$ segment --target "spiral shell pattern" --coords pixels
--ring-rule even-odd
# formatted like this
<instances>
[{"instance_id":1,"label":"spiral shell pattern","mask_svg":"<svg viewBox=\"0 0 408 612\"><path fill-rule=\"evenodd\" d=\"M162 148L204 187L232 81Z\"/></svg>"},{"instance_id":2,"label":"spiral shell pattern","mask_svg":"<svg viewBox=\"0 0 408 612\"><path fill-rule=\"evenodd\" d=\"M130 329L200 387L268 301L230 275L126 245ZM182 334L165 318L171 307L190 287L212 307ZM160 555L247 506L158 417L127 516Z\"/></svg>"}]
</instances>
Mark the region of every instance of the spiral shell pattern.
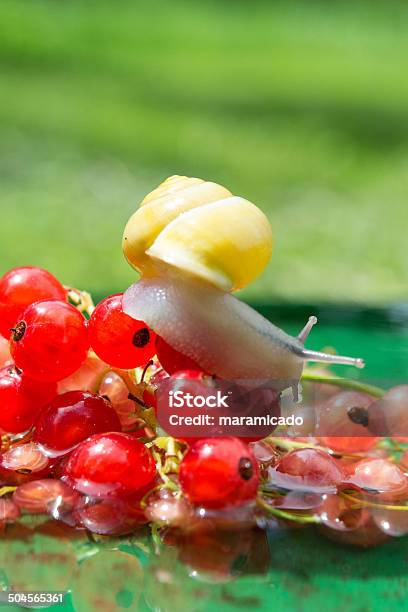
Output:
<instances>
[{"instance_id":1,"label":"spiral shell pattern","mask_svg":"<svg viewBox=\"0 0 408 612\"><path fill-rule=\"evenodd\" d=\"M173 274L198 278L224 291L230 292L243 288L260 275L270 258L272 250L272 235L270 225L264 213L248 200L234 195L223 186L196 178L172 176L145 197L139 208L130 219L125 229L123 241L124 254L130 264L145 276L157 276Z\"/></svg>"}]
</instances>

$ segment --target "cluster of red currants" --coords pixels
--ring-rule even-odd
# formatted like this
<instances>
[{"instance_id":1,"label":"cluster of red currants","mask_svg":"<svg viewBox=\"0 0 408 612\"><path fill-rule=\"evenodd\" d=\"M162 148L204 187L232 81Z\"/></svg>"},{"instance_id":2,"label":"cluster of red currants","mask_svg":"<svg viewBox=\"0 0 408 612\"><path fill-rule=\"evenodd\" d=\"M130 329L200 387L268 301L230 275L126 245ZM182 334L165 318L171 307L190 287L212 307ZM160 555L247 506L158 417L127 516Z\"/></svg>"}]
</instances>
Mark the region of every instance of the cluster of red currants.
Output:
<instances>
[{"instance_id":1,"label":"cluster of red currants","mask_svg":"<svg viewBox=\"0 0 408 612\"><path fill-rule=\"evenodd\" d=\"M3 451L0 456L0 481L6 486L17 487L12 496L0 498L0 523L14 520L21 511L35 513L47 511L57 518L100 533L115 533L125 531L146 520L140 505L143 496L161 484L153 453L140 437L146 434L146 428L140 427L134 398L127 387L128 371L147 364L157 352L166 371L156 366L156 379L176 372L181 368L197 368L196 364L173 349L142 322L134 320L122 311L122 294L113 295L102 301L87 317L69 301L70 292L50 273L37 267L13 269L0 279L0 331L3 337L0 343L0 426L3 436ZM255 498L258 485L258 469L251 450L242 441L231 439L202 441L191 448L182 462L180 473L181 487L191 502L217 508ZM141 404L154 406L155 400L151 387L143 389Z\"/></svg>"},{"instance_id":2,"label":"cluster of red currants","mask_svg":"<svg viewBox=\"0 0 408 612\"><path fill-rule=\"evenodd\" d=\"M373 447L370 451L364 454L334 454L332 449L316 446L297 440L297 449L272 457L267 457L267 489L262 508L267 512L275 510L294 513L299 522L316 522L322 533L331 539L344 543L362 546L372 546L384 541L390 536L399 536L408 534L408 515L404 510L408 494L408 479L406 474L408 455L406 451L399 464L388 457L383 449ZM260 457L261 462L265 462L265 449L255 448L256 455Z\"/></svg>"},{"instance_id":3,"label":"cluster of red currants","mask_svg":"<svg viewBox=\"0 0 408 612\"><path fill-rule=\"evenodd\" d=\"M288 437L270 437L264 441L249 438L219 437L163 442L148 417L156 408L156 387L162 379L204 395L214 381L193 360L175 350L143 322L132 319L122 310L122 294L112 295L86 312L72 297L72 292L45 270L31 267L13 269L0 279L0 432L3 441L0 462L0 525L17 520L21 513L48 513L70 525L103 534L124 534L149 521L178 527L193 526L199 520L246 522L281 521L285 525L314 522L329 537L360 545L375 544L390 535L408 534L408 514L405 510L408 497L408 449L404 454L406 438L392 436L408 414L408 386L391 388L380 400L359 391L341 391L337 387L316 383L312 394L305 385L305 395L314 399L297 408L304 416L304 425ZM143 379L148 366L152 372L148 385ZM138 382L132 374L138 367L143 374ZM256 401L267 401L267 396L256 394ZM384 445L386 433L395 438Z\"/></svg>"},{"instance_id":4,"label":"cluster of red currants","mask_svg":"<svg viewBox=\"0 0 408 612\"><path fill-rule=\"evenodd\" d=\"M121 294L108 297L95 308L89 321L77 308L68 301L69 292L55 277L45 270L32 267L12 269L0 279L0 332L4 338L2 351L10 350L10 363L0 372L0 400L4 408L0 413L0 427L6 432L21 433L33 426L43 406L47 405L57 394L57 384L74 374L85 363L91 348L100 360L113 367L123 369L132 369L145 363L155 354L154 333L143 323L134 320L121 311Z\"/></svg>"}]
</instances>

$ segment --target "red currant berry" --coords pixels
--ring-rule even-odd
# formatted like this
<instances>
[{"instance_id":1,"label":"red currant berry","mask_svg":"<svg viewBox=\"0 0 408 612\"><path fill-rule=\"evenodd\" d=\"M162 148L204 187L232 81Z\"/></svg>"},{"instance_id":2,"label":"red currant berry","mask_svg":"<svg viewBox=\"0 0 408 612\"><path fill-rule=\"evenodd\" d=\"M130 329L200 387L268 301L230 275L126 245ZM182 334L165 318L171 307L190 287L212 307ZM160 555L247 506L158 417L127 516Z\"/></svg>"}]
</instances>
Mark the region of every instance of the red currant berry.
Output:
<instances>
[{"instance_id":1,"label":"red currant berry","mask_svg":"<svg viewBox=\"0 0 408 612\"><path fill-rule=\"evenodd\" d=\"M44 269L33 267L22 267L9 270L0 280L0 332L5 338L10 338L10 331L21 317L22 313L26 307L37 301L53 299L65 301L66 297L66 291L61 284L54 276Z\"/></svg>"},{"instance_id":2,"label":"red currant berry","mask_svg":"<svg viewBox=\"0 0 408 612\"><path fill-rule=\"evenodd\" d=\"M100 396L80 391L72 391L59 396L42 412L37 423L33 437L41 446L48 455L53 456L64 454L91 435L111 431L121 431L121 425L118 415L110 403Z\"/></svg>"},{"instance_id":3,"label":"red currant berry","mask_svg":"<svg viewBox=\"0 0 408 612\"><path fill-rule=\"evenodd\" d=\"M144 364L155 354L154 340L156 335L144 322L136 320L123 312L122 305L122 294L117 294L108 297L98 304L93 313L89 325L90 343L95 353L108 364L121 369L131 369Z\"/></svg>"},{"instance_id":4,"label":"red currant berry","mask_svg":"<svg viewBox=\"0 0 408 612\"><path fill-rule=\"evenodd\" d=\"M3 468L11 470L30 473L43 472L50 464L49 458L45 456L37 444L29 441L28 443L15 446L11 448L2 454L0 462Z\"/></svg>"},{"instance_id":5,"label":"red currant berry","mask_svg":"<svg viewBox=\"0 0 408 612\"><path fill-rule=\"evenodd\" d=\"M320 404L316 405L317 428L315 433L319 437L323 436L340 437L370 437L371 433L367 426L369 421L370 407L374 403L374 398L367 394L354 391L343 391L333 396Z\"/></svg>"},{"instance_id":6,"label":"red currant berry","mask_svg":"<svg viewBox=\"0 0 408 612\"><path fill-rule=\"evenodd\" d=\"M161 337L157 336L156 339L156 351L158 359L165 371L170 375L183 370L202 370L198 364L192 359L178 351L171 346Z\"/></svg>"},{"instance_id":7,"label":"red currant berry","mask_svg":"<svg viewBox=\"0 0 408 612\"><path fill-rule=\"evenodd\" d=\"M53 512L54 506L63 500L65 505L72 507L79 496L64 483L59 480L53 479L41 479L25 483L19 486L13 494L13 502L20 508L32 514L49 512Z\"/></svg>"},{"instance_id":8,"label":"red currant berry","mask_svg":"<svg viewBox=\"0 0 408 612\"><path fill-rule=\"evenodd\" d=\"M143 512L140 508L138 502L132 499L131 501L114 498L93 498L85 496L79 499L75 507L74 515L76 523L94 533L105 535L122 535L133 531L142 524L147 522Z\"/></svg>"},{"instance_id":9,"label":"red currant berry","mask_svg":"<svg viewBox=\"0 0 408 612\"><path fill-rule=\"evenodd\" d=\"M11 353L17 366L23 370L26 375L36 380L49 381L59 381L73 373L82 363L86 358L89 346L87 323L82 314L70 304L59 301L42 301L31 305L23 312L21 321L17 324L12 336L11 345Z\"/></svg>"},{"instance_id":10,"label":"red currant berry","mask_svg":"<svg viewBox=\"0 0 408 612\"><path fill-rule=\"evenodd\" d=\"M317 508L317 513L320 518L323 525L337 531L351 531L361 527L370 519L370 513L368 508L360 507L355 503L337 494L325 495L321 497L322 502L319 508Z\"/></svg>"},{"instance_id":11,"label":"red currant berry","mask_svg":"<svg viewBox=\"0 0 408 612\"><path fill-rule=\"evenodd\" d=\"M343 480L344 475L338 463L327 453L323 451L311 448L305 448L292 451L286 454L278 464L276 470L292 478L288 480L289 486L293 478L293 485L300 485L312 489L316 487L328 487L337 485Z\"/></svg>"},{"instance_id":12,"label":"red currant berry","mask_svg":"<svg viewBox=\"0 0 408 612\"><path fill-rule=\"evenodd\" d=\"M210 508L220 508L232 505L239 505L255 498L259 482L259 476L256 460L251 450L239 439L231 437L223 438L210 438L198 440L189 449L181 462L179 475L181 488L191 503Z\"/></svg>"},{"instance_id":13,"label":"red currant berry","mask_svg":"<svg viewBox=\"0 0 408 612\"><path fill-rule=\"evenodd\" d=\"M0 480L10 485L20 485L31 480L49 477L54 466L50 459L44 455L39 447L34 442L18 445L11 448L0 456Z\"/></svg>"},{"instance_id":14,"label":"red currant berry","mask_svg":"<svg viewBox=\"0 0 408 612\"><path fill-rule=\"evenodd\" d=\"M129 398L129 390L123 378L114 372L109 372L103 379L100 385L99 390L100 395L108 398L119 418L123 431L131 431L134 427L136 423L140 420L137 412L135 409L135 402Z\"/></svg>"},{"instance_id":15,"label":"red currant berry","mask_svg":"<svg viewBox=\"0 0 408 612\"><path fill-rule=\"evenodd\" d=\"M55 383L40 383L30 379L14 368L7 367L0 370L0 428L6 432L15 433L20 433L29 429L35 421L42 408L55 398L56 394L56 387Z\"/></svg>"},{"instance_id":16,"label":"red currant berry","mask_svg":"<svg viewBox=\"0 0 408 612\"><path fill-rule=\"evenodd\" d=\"M150 522L170 525L173 527L183 527L189 522L195 519L190 507L185 498L181 498L176 494L168 489L164 488L149 495L145 511L145 515Z\"/></svg>"},{"instance_id":17,"label":"red currant berry","mask_svg":"<svg viewBox=\"0 0 408 612\"><path fill-rule=\"evenodd\" d=\"M396 537L404 536L408 534L408 517L406 511L388 509L379 507L372 510L372 516L375 523L385 534Z\"/></svg>"},{"instance_id":18,"label":"red currant berry","mask_svg":"<svg viewBox=\"0 0 408 612\"><path fill-rule=\"evenodd\" d=\"M169 379L164 378L171 386L173 393L179 390L185 395L189 393L193 396L200 395L204 395L215 392L214 391L215 386L213 377L209 376L199 369L192 370L191 368L187 370L177 371L175 374L171 375Z\"/></svg>"},{"instance_id":19,"label":"red currant berry","mask_svg":"<svg viewBox=\"0 0 408 612\"><path fill-rule=\"evenodd\" d=\"M388 390L382 398L373 403L370 407L368 418L368 427L372 433L380 436L403 437L408 434L408 385L399 385Z\"/></svg>"},{"instance_id":20,"label":"red currant berry","mask_svg":"<svg viewBox=\"0 0 408 612\"><path fill-rule=\"evenodd\" d=\"M401 498L407 493L408 485L408 480L406 476L399 466L386 459L380 458L367 458L360 461L353 466L353 472L348 481L358 487L365 490L369 493L378 494L384 499Z\"/></svg>"},{"instance_id":21,"label":"red currant berry","mask_svg":"<svg viewBox=\"0 0 408 612\"><path fill-rule=\"evenodd\" d=\"M128 434L112 432L104 434L96 434L80 444L71 454L64 468L63 479L80 492L95 497L106 497L112 495L123 497L137 493L154 481L156 474L155 464L150 451L144 444Z\"/></svg>"}]
</instances>

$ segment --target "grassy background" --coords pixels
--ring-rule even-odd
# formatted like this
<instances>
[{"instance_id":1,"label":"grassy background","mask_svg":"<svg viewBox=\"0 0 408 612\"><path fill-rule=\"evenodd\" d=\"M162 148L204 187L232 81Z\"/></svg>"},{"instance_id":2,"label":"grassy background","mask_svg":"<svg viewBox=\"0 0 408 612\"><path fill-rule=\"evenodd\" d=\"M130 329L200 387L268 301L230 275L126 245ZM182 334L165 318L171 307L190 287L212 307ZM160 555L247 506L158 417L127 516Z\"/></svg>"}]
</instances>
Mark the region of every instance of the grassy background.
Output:
<instances>
[{"instance_id":1,"label":"grassy background","mask_svg":"<svg viewBox=\"0 0 408 612\"><path fill-rule=\"evenodd\" d=\"M121 256L121 233L128 217L145 193L170 174L199 175L222 183L259 204L269 216L275 236L275 253L265 275L244 292L247 298L271 300L329 300L383 303L407 298L408 259L407 236L408 204L408 7L403 1L282 2L236 1L213 2L151 1L2 0L0 7L0 273L13 266L29 263L47 267L69 284L100 292L124 289L135 277Z\"/></svg>"}]
</instances>

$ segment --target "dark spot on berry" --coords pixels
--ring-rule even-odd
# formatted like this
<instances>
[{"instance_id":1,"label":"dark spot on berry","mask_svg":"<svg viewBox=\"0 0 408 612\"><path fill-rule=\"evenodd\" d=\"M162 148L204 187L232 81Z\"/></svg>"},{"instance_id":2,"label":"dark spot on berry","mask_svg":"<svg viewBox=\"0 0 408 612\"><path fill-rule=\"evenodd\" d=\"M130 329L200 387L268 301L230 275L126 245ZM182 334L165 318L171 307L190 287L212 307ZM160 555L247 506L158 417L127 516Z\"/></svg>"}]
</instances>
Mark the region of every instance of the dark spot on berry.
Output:
<instances>
[{"instance_id":1,"label":"dark spot on berry","mask_svg":"<svg viewBox=\"0 0 408 612\"><path fill-rule=\"evenodd\" d=\"M31 474L32 470L28 468L21 468L16 470L15 470L17 474L27 475Z\"/></svg>"},{"instance_id":2,"label":"dark spot on berry","mask_svg":"<svg viewBox=\"0 0 408 612\"><path fill-rule=\"evenodd\" d=\"M146 328L142 328L139 330L134 334L132 342L137 348L142 348L147 345L150 340L150 334L148 329Z\"/></svg>"},{"instance_id":3,"label":"dark spot on berry","mask_svg":"<svg viewBox=\"0 0 408 612\"><path fill-rule=\"evenodd\" d=\"M368 412L366 408L360 407L355 406L348 409L347 414L349 418L353 423L364 426L364 427L368 427L369 421Z\"/></svg>"},{"instance_id":4,"label":"dark spot on berry","mask_svg":"<svg viewBox=\"0 0 408 612\"><path fill-rule=\"evenodd\" d=\"M27 327L25 322L24 321L20 321L16 326L16 327L9 330L12 332L12 340L15 342L19 342L24 336Z\"/></svg>"},{"instance_id":5,"label":"dark spot on berry","mask_svg":"<svg viewBox=\"0 0 408 612\"><path fill-rule=\"evenodd\" d=\"M246 480L250 480L253 475L253 467L252 463L250 459L246 457L242 457L239 461L239 465L238 470L240 475L242 479Z\"/></svg>"}]
</instances>

